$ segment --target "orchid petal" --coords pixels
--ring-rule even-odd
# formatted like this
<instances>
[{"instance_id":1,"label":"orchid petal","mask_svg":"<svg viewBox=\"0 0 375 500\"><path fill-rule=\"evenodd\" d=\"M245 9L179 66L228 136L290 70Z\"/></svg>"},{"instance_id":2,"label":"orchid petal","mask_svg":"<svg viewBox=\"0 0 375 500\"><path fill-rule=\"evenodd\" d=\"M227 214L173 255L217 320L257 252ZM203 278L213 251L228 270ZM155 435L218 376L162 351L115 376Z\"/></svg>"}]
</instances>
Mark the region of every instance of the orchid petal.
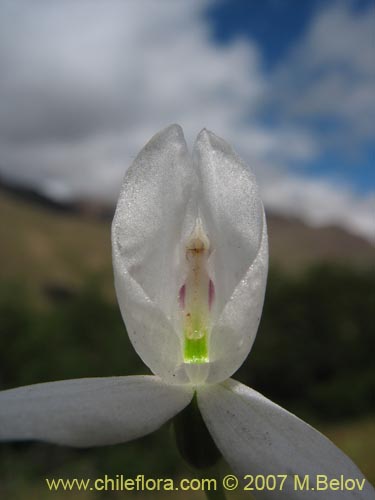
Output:
<instances>
[{"instance_id":1,"label":"orchid petal","mask_svg":"<svg viewBox=\"0 0 375 500\"><path fill-rule=\"evenodd\" d=\"M358 489L352 491L335 491L329 488L323 492L314 490L302 491L294 487L294 474L302 479L309 474L311 487L315 485L316 475L326 475L330 479L344 477L363 481L364 476L350 459L325 437L303 421L250 388L231 379L221 384L199 388L198 393L198 404L204 420L217 446L238 477L243 477L247 474L262 476L288 474L282 490L268 491L253 491L257 498L272 499L294 499L305 498L310 500L333 499L360 499L367 500L374 499L374 491L368 481L364 481L363 492Z\"/></svg>"},{"instance_id":2,"label":"orchid petal","mask_svg":"<svg viewBox=\"0 0 375 500\"><path fill-rule=\"evenodd\" d=\"M226 142L207 130L203 130L199 135L195 147L195 154L200 188L199 209L204 220L212 248L211 267L215 293L214 319L210 339L209 355L211 364L207 382L218 382L224 380L236 371L248 354L255 338L262 310L267 277L268 261L268 248L265 215L258 188L254 175Z\"/></svg>"},{"instance_id":3,"label":"orchid petal","mask_svg":"<svg viewBox=\"0 0 375 500\"><path fill-rule=\"evenodd\" d=\"M139 355L154 373L169 381L182 383L187 380L185 372L181 367L183 363L182 355L181 340L173 322L177 309L179 289L182 279L178 275L180 268L178 250L181 246L182 236L192 199L192 187L195 180L191 158L188 154L182 130L178 125L172 125L154 136L139 154L125 175L112 227L113 262L117 297L130 339Z\"/></svg>"},{"instance_id":4,"label":"orchid petal","mask_svg":"<svg viewBox=\"0 0 375 500\"><path fill-rule=\"evenodd\" d=\"M98 446L126 442L154 431L185 407L192 400L193 392L188 386L172 386L164 383L156 376L131 376L125 377L91 378L59 381L32 385L0 392L0 440L40 440L65 445L81 447Z\"/></svg>"}]
</instances>

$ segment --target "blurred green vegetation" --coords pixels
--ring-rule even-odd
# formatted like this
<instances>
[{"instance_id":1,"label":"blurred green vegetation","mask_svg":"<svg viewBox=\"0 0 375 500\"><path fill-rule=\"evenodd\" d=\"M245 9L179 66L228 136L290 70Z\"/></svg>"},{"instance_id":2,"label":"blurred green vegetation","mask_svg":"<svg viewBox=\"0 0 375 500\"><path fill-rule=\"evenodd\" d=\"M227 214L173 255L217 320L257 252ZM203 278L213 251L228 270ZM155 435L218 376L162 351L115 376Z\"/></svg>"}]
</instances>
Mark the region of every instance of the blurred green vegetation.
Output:
<instances>
[{"instance_id":1,"label":"blurred green vegetation","mask_svg":"<svg viewBox=\"0 0 375 500\"><path fill-rule=\"evenodd\" d=\"M373 354L375 350L375 339L373 327L373 313L375 309L375 270L343 267L326 264L312 267L304 273L286 274L277 269L271 269L261 323L256 340L250 355L237 374L237 378L283 404L320 419L339 419L365 414L374 410L375 376L373 365ZM117 305L103 294L100 280L90 277L82 288L70 293L59 290L47 290L48 306L41 305L21 283L3 283L0 287L0 385L2 389L27 384L61 379L94 376L123 375L149 372L131 346Z\"/></svg>"},{"instance_id":2,"label":"blurred green vegetation","mask_svg":"<svg viewBox=\"0 0 375 500\"><path fill-rule=\"evenodd\" d=\"M375 376L373 357L375 350L375 341L373 315L375 310L375 268L358 268L328 264L318 264L298 274L284 274L276 269L271 269L261 323L252 352L237 374L238 378L283 405L303 415L325 420L340 420L365 414L374 410Z\"/></svg>"},{"instance_id":3,"label":"blurred green vegetation","mask_svg":"<svg viewBox=\"0 0 375 500\"><path fill-rule=\"evenodd\" d=\"M375 444L375 426L373 416L375 412L375 373L373 367L375 340L373 328L373 313L375 309L374 269L321 264L291 275L273 267L270 272L263 316L256 340L250 355L235 377L320 428L349 454L370 479L375 482L374 448ZM3 282L0 287L0 389L41 382L70 378L149 373L129 342L118 307L104 291L101 279L91 277L80 287L73 290L47 290L46 302L41 301L26 285L13 281ZM96 477L103 475L125 474L130 477L143 473L151 477L195 476L182 461L174 446L170 428L167 424L160 431L129 444L86 450L77 450L40 443L15 443L0 445L0 494L5 493L4 498L24 498L22 483L29 485L48 477ZM36 498L45 498L37 488ZM198 492L194 498L202 498Z\"/></svg>"}]
</instances>

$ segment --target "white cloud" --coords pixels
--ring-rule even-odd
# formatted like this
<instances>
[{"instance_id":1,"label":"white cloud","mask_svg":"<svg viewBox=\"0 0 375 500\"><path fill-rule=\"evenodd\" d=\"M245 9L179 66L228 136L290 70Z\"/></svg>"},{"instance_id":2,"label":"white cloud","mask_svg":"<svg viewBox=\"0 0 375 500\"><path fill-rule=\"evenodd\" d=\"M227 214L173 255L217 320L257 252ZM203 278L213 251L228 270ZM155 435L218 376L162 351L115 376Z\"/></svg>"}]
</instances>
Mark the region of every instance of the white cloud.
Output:
<instances>
[{"instance_id":1,"label":"white cloud","mask_svg":"<svg viewBox=\"0 0 375 500\"><path fill-rule=\"evenodd\" d=\"M370 240L375 244L375 195L369 195L365 197L358 197L349 190L344 188L338 189L337 186L321 180L308 179L295 176L285 175L279 177L276 182L269 182L263 187L262 194L267 207L277 212L290 216L299 216L313 226L321 226L329 223L338 225L347 229L348 231Z\"/></svg>"},{"instance_id":2,"label":"white cloud","mask_svg":"<svg viewBox=\"0 0 375 500\"><path fill-rule=\"evenodd\" d=\"M336 116L355 129L360 140L370 134L372 78L371 62L366 54L368 23L362 16L353 17L345 6L323 11L306 36L273 75L266 76L262 69L262 53L254 43L239 39L227 46L217 46L212 40L210 30L202 14L209 1L185 0L105 0L64 0L4 0L0 5L0 172L33 185L59 199L80 196L96 197L113 200L117 194L124 171L143 144L159 129L173 122L183 125L190 145L199 130L204 126L225 137L256 169L268 203L280 208L294 205L286 200L295 198L298 182L284 172L288 163L315 159L325 146L317 133L298 119L325 114ZM364 227L362 233L368 235L369 222L364 222L370 209L366 205L354 215L351 195L335 187L329 187L332 204L343 210L331 209L328 196L318 219L312 198L321 196L308 179L303 181L303 187L311 199L306 205L306 216L322 223L334 221L345 224L348 217L352 222L351 227ZM282 126L271 128L260 124L258 117L269 103L286 115ZM354 83L346 82L339 69L330 71L342 59L355 73ZM351 36L357 49L348 42L342 49L343 31ZM322 65L328 69L324 78L311 78ZM294 82L305 75L306 84L297 89ZM293 213L304 213L300 205ZM334 193L343 201L336 203ZM278 178L283 180L277 189Z\"/></svg>"},{"instance_id":3,"label":"white cloud","mask_svg":"<svg viewBox=\"0 0 375 500\"><path fill-rule=\"evenodd\" d=\"M256 47L240 41L227 48L218 49L209 39L209 31L201 16L205 2L161 1L146 0L137 2L83 0L79 2L68 0L62 3L55 0L2 2L0 21L0 67L3 77L0 89L0 131L2 171L43 186L56 185L57 179L68 184L73 195L90 195L99 191L103 197L114 197L125 167L148 138L162 127L176 121L183 125L190 140L205 125L226 134L227 130L236 130L256 105L263 92L263 78L258 68L258 52Z\"/></svg>"},{"instance_id":4,"label":"white cloud","mask_svg":"<svg viewBox=\"0 0 375 500\"><path fill-rule=\"evenodd\" d=\"M290 120L312 125L323 120L333 123L332 128L326 126L319 134L319 127L314 130L319 136L319 141L322 148L340 148L344 150L359 148L375 139L375 62L373 50L374 44L375 6L371 5L366 9L356 12L352 11L350 2L336 2L330 4L316 16L300 43L292 49L287 58L281 62L274 76L274 97L273 102L280 106L283 116L288 116Z\"/></svg>"}]
</instances>

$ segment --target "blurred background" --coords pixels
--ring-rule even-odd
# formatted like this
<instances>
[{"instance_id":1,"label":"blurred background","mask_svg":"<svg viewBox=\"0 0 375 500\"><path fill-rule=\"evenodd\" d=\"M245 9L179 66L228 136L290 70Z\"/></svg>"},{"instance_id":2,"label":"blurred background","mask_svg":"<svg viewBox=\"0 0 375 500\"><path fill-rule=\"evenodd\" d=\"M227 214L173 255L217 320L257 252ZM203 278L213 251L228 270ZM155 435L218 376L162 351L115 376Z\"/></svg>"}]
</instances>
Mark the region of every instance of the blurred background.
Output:
<instances>
[{"instance_id":1,"label":"blurred background","mask_svg":"<svg viewBox=\"0 0 375 500\"><path fill-rule=\"evenodd\" d=\"M110 224L124 171L147 140L160 129L175 122L183 126L190 148L200 128L207 127L227 140L256 172L268 215L271 268L261 326L251 356L235 376L325 432L375 483L375 389L373 312L375 308L374 276L375 196L374 154L375 120L375 65L374 52L375 8L374 1L272 0L257 1L237 0L64 0L2 0L0 4L0 357L0 389L65 378L148 373L128 341L114 295L110 249ZM169 425L158 432L131 444L83 451L43 444L23 443L0 445L0 495L10 499L39 498L73 498L74 494L46 492L44 478L125 474L130 477L143 473L151 477L196 476L178 456ZM81 494L82 499L107 498L103 495ZM170 499L184 496L167 493Z\"/></svg>"}]
</instances>

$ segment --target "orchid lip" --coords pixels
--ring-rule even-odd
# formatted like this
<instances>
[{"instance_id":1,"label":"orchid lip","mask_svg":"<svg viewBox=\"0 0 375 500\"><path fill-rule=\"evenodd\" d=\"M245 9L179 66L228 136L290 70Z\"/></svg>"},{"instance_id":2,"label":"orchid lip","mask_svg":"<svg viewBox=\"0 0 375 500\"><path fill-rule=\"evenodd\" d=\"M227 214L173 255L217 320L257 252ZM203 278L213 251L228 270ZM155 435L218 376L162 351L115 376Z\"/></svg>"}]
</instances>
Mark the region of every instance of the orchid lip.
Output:
<instances>
[{"instance_id":1,"label":"orchid lip","mask_svg":"<svg viewBox=\"0 0 375 500\"><path fill-rule=\"evenodd\" d=\"M187 269L186 275L183 286L180 288L179 297L179 302L182 315L183 341L183 355L185 363L205 363L209 361L208 348L208 339L210 327L210 312L214 296L214 285L207 269L208 260L210 253L210 241L203 227L202 220L198 217L195 222L195 226L185 246L185 253Z\"/></svg>"}]
</instances>

